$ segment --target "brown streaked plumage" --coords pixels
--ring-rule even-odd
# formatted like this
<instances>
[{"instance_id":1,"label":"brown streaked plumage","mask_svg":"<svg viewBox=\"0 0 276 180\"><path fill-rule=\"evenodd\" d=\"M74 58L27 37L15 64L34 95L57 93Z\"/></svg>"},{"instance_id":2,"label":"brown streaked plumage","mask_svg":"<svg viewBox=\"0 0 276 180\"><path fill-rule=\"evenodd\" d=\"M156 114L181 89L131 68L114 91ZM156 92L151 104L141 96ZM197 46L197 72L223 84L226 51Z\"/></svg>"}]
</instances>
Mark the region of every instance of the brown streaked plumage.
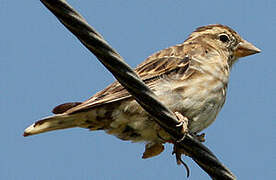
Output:
<instances>
[{"instance_id":1,"label":"brown streaked plumage","mask_svg":"<svg viewBox=\"0 0 276 180\"><path fill-rule=\"evenodd\" d=\"M188 129L190 133L198 133L210 125L215 119L225 101L229 75L232 66L238 58L261 52L260 50L240 37L236 32L227 26L219 25L208 25L196 29L183 43L160 51L150 56L134 70L141 78L155 93L161 102L175 112L181 113L185 119L188 119ZM87 128L91 130L103 130L110 134L114 135L123 140L130 140L134 142L138 142L143 141L147 143L143 158L147 158L157 155L163 151L163 144L171 141L170 135L165 132L159 125L155 123L150 115L142 109L139 105L132 97L118 82L115 82L82 103L67 103L57 106L53 111L54 115L38 121L27 128L24 133L24 136L32 135L54 130L75 127Z\"/></svg>"}]
</instances>

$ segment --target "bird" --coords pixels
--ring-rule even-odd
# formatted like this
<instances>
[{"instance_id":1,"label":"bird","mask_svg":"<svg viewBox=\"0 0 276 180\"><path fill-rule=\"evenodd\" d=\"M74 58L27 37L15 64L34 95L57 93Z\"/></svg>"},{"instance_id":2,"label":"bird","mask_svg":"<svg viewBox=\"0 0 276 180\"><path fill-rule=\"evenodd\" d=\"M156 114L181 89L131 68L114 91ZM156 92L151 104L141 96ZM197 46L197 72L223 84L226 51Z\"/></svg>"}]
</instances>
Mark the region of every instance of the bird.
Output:
<instances>
[{"instance_id":1,"label":"bird","mask_svg":"<svg viewBox=\"0 0 276 180\"><path fill-rule=\"evenodd\" d=\"M184 42L157 52L150 56L143 62L134 69L137 74L143 81L156 95L159 101L165 105L181 119L186 123L187 131L192 134L196 135L213 123L225 102L230 72L233 66L239 58L262 52L261 50L242 38L238 33L226 25L214 24L200 27L190 34ZM171 143L172 137L155 122L153 117L142 108L125 88L117 81L116 81L84 102L71 102L62 104L55 107L52 111L54 115L42 119L34 123L25 129L23 136L29 136L55 130L78 127L88 129L92 131L102 130L109 134L113 135L122 140L145 143L145 150L142 156L144 159L159 155L164 149L164 143Z\"/></svg>"}]
</instances>

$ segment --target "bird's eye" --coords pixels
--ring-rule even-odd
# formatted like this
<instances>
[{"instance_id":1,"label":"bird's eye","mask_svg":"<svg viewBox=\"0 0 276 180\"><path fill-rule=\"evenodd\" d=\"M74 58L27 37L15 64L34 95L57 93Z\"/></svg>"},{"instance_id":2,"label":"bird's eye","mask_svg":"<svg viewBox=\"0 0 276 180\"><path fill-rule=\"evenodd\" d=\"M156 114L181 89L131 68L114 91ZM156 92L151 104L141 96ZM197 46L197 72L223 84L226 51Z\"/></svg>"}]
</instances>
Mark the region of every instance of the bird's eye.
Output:
<instances>
[{"instance_id":1,"label":"bird's eye","mask_svg":"<svg viewBox=\"0 0 276 180\"><path fill-rule=\"evenodd\" d=\"M222 41L224 43L229 41L229 37L227 35L223 34L219 36L220 41Z\"/></svg>"}]
</instances>

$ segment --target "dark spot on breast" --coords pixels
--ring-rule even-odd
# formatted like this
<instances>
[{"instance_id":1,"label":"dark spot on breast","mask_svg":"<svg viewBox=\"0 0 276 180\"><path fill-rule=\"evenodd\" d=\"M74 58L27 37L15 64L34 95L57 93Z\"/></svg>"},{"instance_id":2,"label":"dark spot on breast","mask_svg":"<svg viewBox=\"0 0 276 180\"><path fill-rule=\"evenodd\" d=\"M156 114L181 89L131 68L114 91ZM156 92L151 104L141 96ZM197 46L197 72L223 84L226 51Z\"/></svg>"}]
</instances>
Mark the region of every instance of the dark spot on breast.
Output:
<instances>
[{"instance_id":1,"label":"dark spot on breast","mask_svg":"<svg viewBox=\"0 0 276 180\"><path fill-rule=\"evenodd\" d=\"M123 131L121 132L124 134L128 136L132 137L132 138L141 136L139 133L135 132L135 130L131 127L127 125Z\"/></svg>"},{"instance_id":2,"label":"dark spot on breast","mask_svg":"<svg viewBox=\"0 0 276 180\"><path fill-rule=\"evenodd\" d=\"M85 123L90 124L92 124L94 122L90 120L86 120Z\"/></svg>"},{"instance_id":3,"label":"dark spot on breast","mask_svg":"<svg viewBox=\"0 0 276 180\"><path fill-rule=\"evenodd\" d=\"M86 127L89 129L98 130L104 130L104 128L102 127L95 128L95 127L91 125L91 126Z\"/></svg>"},{"instance_id":4,"label":"dark spot on breast","mask_svg":"<svg viewBox=\"0 0 276 180\"><path fill-rule=\"evenodd\" d=\"M113 108L114 107L110 107L109 110L106 111L104 115L105 118L107 119L111 119L112 117L113 110L112 112ZM111 109L111 110L110 111L110 109Z\"/></svg>"},{"instance_id":5,"label":"dark spot on breast","mask_svg":"<svg viewBox=\"0 0 276 180\"><path fill-rule=\"evenodd\" d=\"M87 127L88 129L92 129L94 127L92 125Z\"/></svg>"},{"instance_id":6,"label":"dark spot on breast","mask_svg":"<svg viewBox=\"0 0 276 180\"><path fill-rule=\"evenodd\" d=\"M127 125L123 131L123 133L127 133L135 130L131 127Z\"/></svg>"},{"instance_id":7,"label":"dark spot on breast","mask_svg":"<svg viewBox=\"0 0 276 180\"><path fill-rule=\"evenodd\" d=\"M133 138L141 136L139 133L134 132L130 134L130 137L134 137Z\"/></svg>"},{"instance_id":8,"label":"dark spot on breast","mask_svg":"<svg viewBox=\"0 0 276 180\"><path fill-rule=\"evenodd\" d=\"M96 121L99 121L103 119L103 118L97 115L96 117Z\"/></svg>"}]
</instances>

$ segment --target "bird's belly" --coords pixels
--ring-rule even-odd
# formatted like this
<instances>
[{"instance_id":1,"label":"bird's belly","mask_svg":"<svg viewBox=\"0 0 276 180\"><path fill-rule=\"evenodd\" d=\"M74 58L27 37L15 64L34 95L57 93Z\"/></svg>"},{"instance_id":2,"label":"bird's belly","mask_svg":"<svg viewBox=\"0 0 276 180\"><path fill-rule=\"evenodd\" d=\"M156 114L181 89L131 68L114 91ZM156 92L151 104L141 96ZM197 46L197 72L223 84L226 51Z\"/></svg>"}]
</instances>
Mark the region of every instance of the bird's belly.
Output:
<instances>
[{"instance_id":1,"label":"bird's belly","mask_svg":"<svg viewBox=\"0 0 276 180\"><path fill-rule=\"evenodd\" d=\"M169 136L153 119L135 100L129 100L121 104L113 111L112 116L112 120L110 124L108 129L105 129L107 133L114 135L123 140L130 140L134 142L139 142L144 141L149 142L153 142L164 141L158 137L161 136L169 140Z\"/></svg>"},{"instance_id":2,"label":"bird's belly","mask_svg":"<svg viewBox=\"0 0 276 180\"><path fill-rule=\"evenodd\" d=\"M108 129L105 131L108 133L114 135L123 140L130 140L134 142L138 142L142 141L153 142L161 141L170 139L170 136L153 120L151 116L147 113L133 100L131 103L128 103L128 106L120 105L126 108L123 110L119 108L113 112L113 119L110 124ZM210 100L203 103L201 102L191 108L195 110L184 110L176 108L171 108L172 111L176 111L180 112L189 119L189 125L188 123L189 131L192 133L200 132L211 124L215 119L218 113L222 106L223 105L213 100Z\"/></svg>"},{"instance_id":3,"label":"bird's belly","mask_svg":"<svg viewBox=\"0 0 276 180\"><path fill-rule=\"evenodd\" d=\"M216 101L211 101L203 104L202 107L198 109L197 114L191 113L192 115L190 116L188 112L187 114L191 117L187 119L189 119L189 131L193 133L196 133L201 131L209 126L216 118L216 117L222 106L222 105L215 102Z\"/></svg>"},{"instance_id":4,"label":"bird's belly","mask_svg":"<svg viewBox=\"0 0 276 180\"><path fill-rule=\"evenodd\" d=\"M226 83L212 75L208 75L204 74L201 78L195 77L196 78L184 82L178 81L168 84L171 86L165 85L161 86L162 90L156 91L159 92L159 100L162 102L174 112L180 112L184 116L188 118L189 122L188 127L190 132L195 133L201 131L210 125L215 119L218 113L221 109L225 101L227 84L227 80Z\"/></svg>"},{"instance_id":5,"label":"bird's belly","mask_svg":"<svg viewBox=\"0 0 276 180\"><path fill-rule=\"evenodd\" d=\"M110 113L104 111L101 113L97 113L98 115L102 114L102 117L97 117L99 123L102 122L107 122L102 129L103 129L108 133L114 135L123 140L130 140L134 142L145 141L149 142L153 142L165 140L169 140L170 137L153 119L135 100L131 99L127 99L120 102L111 103L108 108ZM225 94L223 89L219 89L214 92L210 90L203 92L198 91L196 95L185 94L185 96L175 93L165 93L158 99L168 107L174 112L179 112L190 120L188 126L190 132L195 133L201 131L210 125L215 119L223 104L225 100ZM108 118L104 113L105 114L109 114Z\"/></svg>"},{"instance_id":6,"label":"bird's belly","mask_svg":"<svg viewBox=\"0 0 276 180\"><path fill-rule=\"evenodd\" d=\"M182 103L184 108L183 115L187 117L189 120L189 131L193 133L196 133L201 131L206 128L215 120L225 101L225 89L222 88L215 91L211 90L206 90L206 92L202 92L198 91L198 94L195 96L188 96L184 99Z\"/></svg>"}]
</instances>

